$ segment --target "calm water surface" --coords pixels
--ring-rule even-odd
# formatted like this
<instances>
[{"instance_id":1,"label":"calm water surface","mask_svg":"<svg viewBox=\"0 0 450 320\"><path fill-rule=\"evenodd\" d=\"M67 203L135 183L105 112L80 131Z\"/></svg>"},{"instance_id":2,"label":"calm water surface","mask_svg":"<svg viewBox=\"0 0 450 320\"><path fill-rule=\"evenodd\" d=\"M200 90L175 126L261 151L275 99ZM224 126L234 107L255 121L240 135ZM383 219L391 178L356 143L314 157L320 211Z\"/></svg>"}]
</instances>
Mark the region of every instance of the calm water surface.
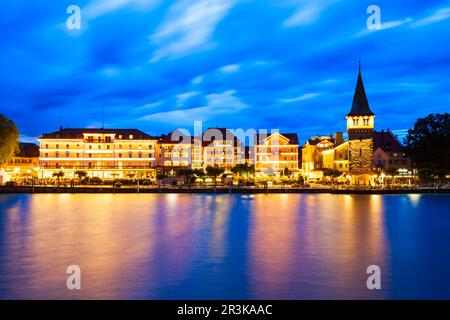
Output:
<instances>
[{"instance_id":1,"label":"calm water surface","mask_svg":"<svg viewBox=\"0 0 450 320\"><path fill-rule=\"evenodd\" d=\"M0 195L0 299L22 298L119 299L266 299L436 298L450 298L450 195L363 195L291 194L253 195L113 194L94 195L37 194L33 195ZM369 291L366 286L366 267L374 264L380 266L382 274L382 290ZM66 267L74 264L79 265L82 273L82 290L66 290Z\"/></svg>"}]
</instances>

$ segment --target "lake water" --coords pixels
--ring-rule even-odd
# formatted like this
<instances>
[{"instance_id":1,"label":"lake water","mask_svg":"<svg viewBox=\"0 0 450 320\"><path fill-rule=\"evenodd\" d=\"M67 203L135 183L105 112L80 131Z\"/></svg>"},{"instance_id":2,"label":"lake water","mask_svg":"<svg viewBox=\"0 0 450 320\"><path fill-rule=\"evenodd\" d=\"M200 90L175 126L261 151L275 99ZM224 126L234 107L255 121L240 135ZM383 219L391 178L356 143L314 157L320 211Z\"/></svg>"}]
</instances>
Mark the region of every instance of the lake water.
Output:
<instances>
[{"instance_id":1,"label":"lake water","mask_svg":"<svg viewBox=\"0 0 450 320\"><path fill-rule=\"evenodd\" d=\"M4 195L0 196L0 299L28 298L111 299L333 299L450 298L450 195L385 195L277 194L263 195L113 194L56 194ZM66 267L77 264L81 269L81 290L67 290L66 285ZM366 284L368 265L378 265L381 269L382 290L368 290Z\"/></svg>"}]
</instances>

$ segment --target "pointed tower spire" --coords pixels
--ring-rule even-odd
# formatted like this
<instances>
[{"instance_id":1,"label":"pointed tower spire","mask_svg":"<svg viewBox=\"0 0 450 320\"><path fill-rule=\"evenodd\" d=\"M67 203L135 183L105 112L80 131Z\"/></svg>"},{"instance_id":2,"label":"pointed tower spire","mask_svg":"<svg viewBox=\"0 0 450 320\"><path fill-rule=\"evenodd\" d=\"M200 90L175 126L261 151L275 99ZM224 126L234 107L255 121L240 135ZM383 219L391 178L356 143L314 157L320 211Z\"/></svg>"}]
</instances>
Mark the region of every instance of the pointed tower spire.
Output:
<instances>
[{"instance_id":1,"label":"pointed tower spire","mask_svg":"<svg viewBox=\"0 0 450 320\"><path fill-rule=\"evenodd\" d=\"M367 97L365 91L361 73L361 62L359 59L359 66L358 77L355 91L352 106L350 111L347 116L359 116L374 115L369 106Z\"/></svg>"}]
</instances>

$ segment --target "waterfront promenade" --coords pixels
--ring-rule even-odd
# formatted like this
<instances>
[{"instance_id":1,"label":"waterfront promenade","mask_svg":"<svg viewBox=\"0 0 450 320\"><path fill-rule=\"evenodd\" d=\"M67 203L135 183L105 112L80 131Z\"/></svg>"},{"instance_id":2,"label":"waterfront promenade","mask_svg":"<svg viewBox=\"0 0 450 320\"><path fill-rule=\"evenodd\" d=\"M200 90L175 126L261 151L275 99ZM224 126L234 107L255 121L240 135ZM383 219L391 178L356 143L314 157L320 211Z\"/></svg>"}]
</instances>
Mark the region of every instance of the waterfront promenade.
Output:
<instances>
[{"instance_id":1,"label":"waterfront promenade","mask_svg":"<svg viewBox=\"0 0 450 320\"><path fill-rule=\"evenodd\" d=\"M393 188L345 187L338 187L322 186L308 187L276 186L264 188L265 187L223 186L212 187L198 186L194 186L190 188L186 186L164 186L160 187L156 186L129 186L117 188L106 185L98 186L76 186L72 187L66 186L0 186L0 193L182 193L205 194L222 194L231 193L254 194L269 193L267 194L280 193L320 193L343 194L388 194L433 193L450 193L450 187L444 187L436 188L432 187L397 187Z\"/></svg>"}]
</instances>

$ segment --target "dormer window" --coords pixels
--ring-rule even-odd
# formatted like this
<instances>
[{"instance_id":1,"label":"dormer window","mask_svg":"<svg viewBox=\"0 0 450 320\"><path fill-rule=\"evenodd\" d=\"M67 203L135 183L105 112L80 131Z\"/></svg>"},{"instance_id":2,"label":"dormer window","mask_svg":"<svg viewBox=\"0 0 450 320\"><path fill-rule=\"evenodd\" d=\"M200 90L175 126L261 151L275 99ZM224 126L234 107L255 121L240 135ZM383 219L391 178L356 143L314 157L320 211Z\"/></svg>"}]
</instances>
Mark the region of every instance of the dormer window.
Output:
<instances>
[{"instance_id":1,"label":"dormer window","mask_svg":"<svg viewBox=\"0 0 450 320\"><path fill-rule=\"evenodd\" d=\"M133 139L133 135L129 135L129 139L132 140Z\"/></svg>"}]
</instances>

